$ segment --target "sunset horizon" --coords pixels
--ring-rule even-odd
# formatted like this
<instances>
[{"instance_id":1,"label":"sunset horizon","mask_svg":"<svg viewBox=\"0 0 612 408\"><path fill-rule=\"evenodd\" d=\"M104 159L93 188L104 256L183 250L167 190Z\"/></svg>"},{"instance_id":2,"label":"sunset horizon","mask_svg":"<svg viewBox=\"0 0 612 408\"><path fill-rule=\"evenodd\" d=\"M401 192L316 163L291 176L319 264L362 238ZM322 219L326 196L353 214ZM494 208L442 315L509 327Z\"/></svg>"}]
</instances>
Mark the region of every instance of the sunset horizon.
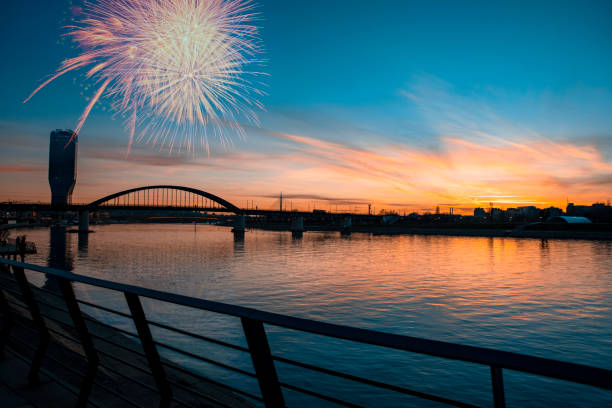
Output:
<instances>
[{"instance_id":1,"label":"sunset horizon","mask_svg":"<svg viewBox=\"0 0 612 408\"><path fill-rule=\"evenodd\" d=\"M116 407L257 408L540 407L591 408L612 406L612 0L435 0L32 0L3 2L0 41L6 61L0 65L0 363L0 404L1 408Z\"/></svg>"},{"instance_id":2,"label":"sunset horizon","mask_svg":"<svg viewBox=\"0 0 612 408\"><path fill-rule=\"evenodd\" d=\"M208 134L208 152L201 146L187 147L163 142L130 141L129 114L115 112L112 100L103 96L94 107L79 133L79 159L74 201L85 203L114 192L141 185L172 184L202 188L242 205L249 200L261 208L273 208L281 191L300 210L316 207L363 211L368 205L389 211L432 212L438 207L466 214L478 207L554 206L564 208L568 202L588 205L610 201L612 186L612 145L610 136L612 92L610 55L599 51L611 34L596 3L581 8L568 2L564 7L589 20L569 25L560 17L548 16L545 4L530 7L529 16L518 5L499 8L472 4L478 15L459 9L466 21L452 20L432 6L393 6L376 9L366 25L361 2L346 10L339 4L328 8L317 2L303 10L265 1L255 7L262 41L260 100L266 110L256 109L258 124L236 118L245 135L229 133L230 144ZM8 74L10 63L1 68L10 80L1 100L0 143L3 151L0 200L49 201L46 154L52 129L77 129L80 115L100 83L84 77L83 72L67 73L44 87L26 103L21 102L67 58L78 56L78 48L66 35L69 25L82 18L83 8L68 2L41 6L46 12L32 15L24 5L9 5L10 16L3 40L22 68L20 74ZM336 31L351 26L362 26L356 37L346 37ZM445 26L447 35L422 23L429 19ZM287 28L287 21L300 14L308 16ZM311 21L323 27L316 30Z\"/></svg>"}]
</instances>

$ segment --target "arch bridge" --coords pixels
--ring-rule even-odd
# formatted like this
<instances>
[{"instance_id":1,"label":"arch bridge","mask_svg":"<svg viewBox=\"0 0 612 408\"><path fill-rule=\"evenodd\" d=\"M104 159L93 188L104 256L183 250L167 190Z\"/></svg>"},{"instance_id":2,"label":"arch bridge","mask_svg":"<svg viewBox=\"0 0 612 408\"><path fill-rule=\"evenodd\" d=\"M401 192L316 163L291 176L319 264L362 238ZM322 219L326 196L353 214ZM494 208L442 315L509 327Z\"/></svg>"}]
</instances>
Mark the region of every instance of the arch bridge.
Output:
<instances>
[{"instance_id":1,"label":"arch bridge","mask_svg":"<svg viewBox=\"0 0 612 408\"><path fill-rule=\"evenodd\" d=\"M86 205L79 212L79 231L89 231L89 213L103 208L147 210L159 209L164 210L185 210L200 211L227 212L236 214L234 233L243 234L245 222L244 211L233 204L217 196L205 191L188 187L169 185L153 185L124 190L101 198Z\"/></svg>"},{"instance_id":2,"label":"arch bridge","mask_svg":"<svg viewBox=\"0 0 612 408\"><path fill-rule=\"evenodd\" d=\"M239 208L226 200L205 191L188 187L169 185L154 185L129 189L105 196L86 205L86 209L90 211L94 211L99 208L108 207L128 207L132 209L181 209L229 212L240 215L244 212Z\"/></svg>"}]
</instances>

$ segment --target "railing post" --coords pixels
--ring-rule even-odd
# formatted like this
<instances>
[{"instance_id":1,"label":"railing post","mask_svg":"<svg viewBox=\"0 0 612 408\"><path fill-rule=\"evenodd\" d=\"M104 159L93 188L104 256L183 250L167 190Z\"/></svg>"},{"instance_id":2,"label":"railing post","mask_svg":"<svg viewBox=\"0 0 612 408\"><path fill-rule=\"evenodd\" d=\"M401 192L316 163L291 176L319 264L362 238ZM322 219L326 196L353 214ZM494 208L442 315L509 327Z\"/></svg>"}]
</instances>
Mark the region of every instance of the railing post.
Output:
<instances>
[{"instance_id":1,"label":"railing post","mask_svg":"<svg viewBox=\"0 0 612 408\"><path fill-rule=\"evenodd\" d=\"M241 321L247 342L265 406L267 408L274 408L285 407L284 399L277 375L263 324L262 322L242 317Z\"/></svg>"},{"instance_id":2,"label":"railing post","mask_svg":"<svg viewBox=\"0 0 612 408\"><path fill-rule=\"evenodd\" d=\"M12 312L8 302L4 293L4 291L0 290L0 305L4 317L3 320L3 324L2 328L0 332L0 358L4 358L4 348L7 342L10 335L11 330L14 325L14 320Z\"/></svg>"},{"instance_id":3,"label":"railing post","mask_svg":"<svg viewBox=\"0 0 612 408\"><path fill-rule=\"evenodd\" d=\"M33 294L32 290L27 279L23 268L19 267L13 266L13 272L25 302L31 314L33 321L39 332L39 345L35 352L27 378L30 385L36 385L39 381L38 373L50 341L50 335Z\"/></svg>"},{"instance_id":4,"label":"railing post","mask_svg":"<svg viewBox=\"0 0 612 408\"><path fill-rule=\"evenodd\" d=\"M491 366L491 375L493 392L494 402L494 408L505 408L505 399L503 381L502 368L495 366Z\"/></svg>"},{"instance_id":5,"label":"railing post","mask_svg":"<svg viewBox=\"0 0 612 408\"><path fill-rule=\"evenodd\" d=\"M141 303L138 296L134 294L125 292L124 294L140 339L144 351L150 368L160 395L160 407L169 407L172 399L172 390L168 381L156 347L149 327L147 323L145 314Z\"/></svg>"},{"instance_id":6,"label":"railing post","mask_svg":"<svg viewBox=\"0 0 612 408\"><path fill-rule=\"evenodd\" d=\"M77 301L71 282L67 278L56 277L62 294L75 328L77 332L87 359L87 370L82 383L76 405L76 407L86 407L91 390L93 386L99 360L98 355Z\"/></svg>"}]
</instances>

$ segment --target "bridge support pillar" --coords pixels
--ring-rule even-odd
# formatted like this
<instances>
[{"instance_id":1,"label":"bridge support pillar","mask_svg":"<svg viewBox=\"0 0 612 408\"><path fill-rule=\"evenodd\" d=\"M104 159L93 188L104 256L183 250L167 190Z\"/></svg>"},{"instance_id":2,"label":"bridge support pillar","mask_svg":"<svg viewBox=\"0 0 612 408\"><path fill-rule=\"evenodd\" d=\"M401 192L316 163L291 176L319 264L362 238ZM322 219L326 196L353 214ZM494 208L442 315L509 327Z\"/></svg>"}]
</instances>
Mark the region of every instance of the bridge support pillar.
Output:
<instances>
[{"instance_id":1,"label":"bridge support pillar","mask_svg":"<svg viewBox=\"0 0 612 408\"><path fill-rule=\"evenodd\" d=\"M342 235L346 236L351 234L352 226L352 220L351 216L348 216L343 220L343 224L340 231L341 231L341 235Z\"/></svg>"},{"instance_id":2,"label":"bridge support pillar","mask_svg":"<svg viewBox=\"0 0 612 408\"><path fill-rule=\"evenodd\" d=\"M291 222L291 226L292 236L295 238L301 238L303 234L304 230L304 217L302 216L298 216L296 217L292 217Z\"/></svg>"},{"instance_id":3,"label":"bridge support pillar","mask_svg":"<svg viewBox=\"0 0 612 408\"><path fill-rule=\"evenodd\" d=\"M81 232L89 232L89 210L83 210L79 212L79 224L78 231Z\"/></svg>"},{"instance_id":4,"label":"bridge support pillar","mask_svg":"<svg viewBox=\"0 0 612 408\"><path fill-rule=\"evenodd\" d=\"M232 230L235 239L242 239L244 238L245 230L245 216L243 215L237 215L234 222L234 227Z\"/></svg>"}]
</instances>

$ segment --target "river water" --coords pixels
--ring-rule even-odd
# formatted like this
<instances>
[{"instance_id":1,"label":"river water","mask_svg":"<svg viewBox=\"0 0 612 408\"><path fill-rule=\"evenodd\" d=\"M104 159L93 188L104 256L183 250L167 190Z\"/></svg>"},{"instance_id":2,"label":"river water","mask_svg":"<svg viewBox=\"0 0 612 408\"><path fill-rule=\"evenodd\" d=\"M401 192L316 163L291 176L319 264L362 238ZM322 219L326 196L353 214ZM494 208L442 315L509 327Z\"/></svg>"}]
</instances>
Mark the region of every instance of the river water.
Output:
<instances>
[{"instance_id":1,"label":"river water","mask_svg":"<svg viewBox=\"0 0 612 408\"><path fill-rule=\"evenodd\" d=\"M290 232L248 231L243 242L235 242L228 228L204 225L136 224L95 226L95 233L80 238L61 229L33 229L23 231L40 250L27 261L72 270L76 273L207 299L251 307L285 314L418 337L500 349L612 369L612 242L406 235L385 237L359 234L341 238L338 233L305 233L302 239L292 239ZM492 401L489 367L400 352L267 327L272 351L278 355L488 407ZM504 370L507 406L612 406L612 392ZM382 407L410 406L429 407L437 404L359 385L277 363L280 380L369 406ZM145 308L149 318L233 343L245 345L238 319L146 301ZM250 356L160 330L153 330L158 339L251 371ZM256 381L166 351L163 355L220 381L257 393ZM121 310L128 310L121 295L77 285L78 296ZM284 394L290 406L321 406L325 404L289 390ZM131 329L131 323L89 308L85 311L120 327ZM41 276L30 276L38 284L45 283Z\"/></svg>"}]
</instances>

